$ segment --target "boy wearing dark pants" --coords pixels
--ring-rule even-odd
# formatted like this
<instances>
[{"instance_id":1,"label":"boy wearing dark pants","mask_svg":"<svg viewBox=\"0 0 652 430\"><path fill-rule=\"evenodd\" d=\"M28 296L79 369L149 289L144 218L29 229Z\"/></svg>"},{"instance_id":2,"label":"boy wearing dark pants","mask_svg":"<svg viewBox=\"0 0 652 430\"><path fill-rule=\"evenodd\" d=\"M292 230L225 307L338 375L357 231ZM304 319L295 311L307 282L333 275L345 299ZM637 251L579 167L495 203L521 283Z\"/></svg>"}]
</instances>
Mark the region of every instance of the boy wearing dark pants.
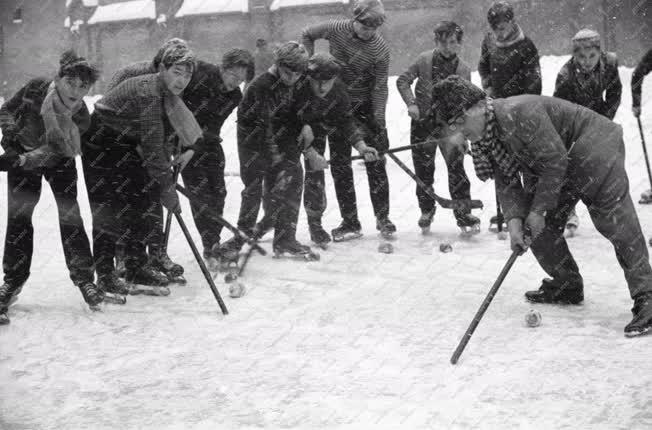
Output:
<instances>
[{"instance_id":1,"label":"boy wearing dark pants","mask_svg":"<svg viewBox=\"0 0 652 430\"><path fill-rule=\"evenodd\" d=\"M481 56L478 66L478 71L482 80L482 87L491 98L504 98L524 94L533 94L540 95L542 91L542 85L538 51L531 39L525 35L515 20L513 8L510 3L503 1L497 1L490 7L487 17L491 30L485 37L482 43ZM490 219L490 229L504 224L504 218L497 215Z\"/></svg>"},{"instance_id":2,"label":"boy wearing dark pants","mask_svg":"<svg viewBox=\"0 0 652 430\"><path fill-rule=\"evenodd\" d=\"M353 19L336 20L308 27L303 32L302 40L310 54L314 53L314 42L319 39L328 39L330 52L342 65L341 79L347 87L353 110L354 119L358 128L364 135L365 143L379 151L383 151L389 148L385 119L385 113L388 94L387 86L390 50L378 31L386 19L383 4L378 0L363 0L358 2L353 11ZM338 201L347 203L339 209L345 217L339 227L332 231L333 241L339 241L360 236L361 226L358 218L351 160L351 145L344 143L348 137L335 134L332 140L341 140L335 144L341 150L331 157L332 174L337 175L336 186L339 190ZM377 229L384 235L392 235L397 229L389 218L389 185L384 158L365 163ZM347 198L340 198L344 193Z\"/></svg>"},{"instance_id":3,"label":"boy wearing dark pants","mask_svg":"<svg viewBox=\"0 0 652 430\"><path fill-rule=\"evenodd\" d=\"M86 302L93 308L104 300L104 292L93 283L94 277L93 259L77 200L77 172L74 158L81 153L80 135L89 125L89 113L83 99L100 73L84 59L66 51L61 58L59 72L53 81L45 78L33 79L3 105L0 111L0 125L3 131L2 146L5 152L0 158L0 170L7 171L8 199L8 218L4 249L3 268L5 273L4 284L0 286L0 324L9 324L7 312L9 306L16 298L29 276L34 245L32 215L40 197L43 177L50 184L58 209L60 231L65 258L71 280L80 290Z\"/></svg>"},{"instance_id":4,"label":"boy wearing dark pants","mask_svg":"<svg viewBox=\"0 0 652 430\"><path fill-rule=\"evenodd\" d=\"M621 102L622 86L618 72L618 61L615 53L601 51L600 36L597 32L587 29L583 29L572 38L573 56L562 68L558 74L555 87L554 96L588 108L612 120ZM579 220L573 207L566 224L569 235L573 235L579 224Z\"/></svg>"},{"instance_id":5,"label":"boy wearing dark pants","mask_svg":"<svg viewBox=\"0 0 652 430\"><path fill-rule=\"evenodd\" d=\"M377 161L377 152L374 148L368 147L362 139L362 135L355 125L350 100L345 86L338 78L341 68L335 58L328 54L315 54L309 59L307 73L308 85L304 86L304 91L309 92L304 98L309 101L299 110L302 122L310 126L315 138L311 145L304 149L304 155L306 172L304 186L304 206L307 216L311 240L323 248L332 239L322 226L322 217L327 205L324 183L324 170L327 166L320 163L325 150L327 137L330 144L331 159L342 153L345 147L350 154L350 147L354 146L365 158L367 162ZM340 172L332 172L342 218L346 219L347 192L343 192Z\"/></svg>"},{"instance_id":6,"label":"boy wearing dark pants","mask_svg":"<svg viewBox=\"0 0 652 430\"><path fill-rule=\"evenodd\" d=\"M434 28L435 49L421 53L418 58L397 80L397 87L408 108L408 113L412 119L411 128L411 145L420 144L438 139L429 120L432 102L431 90L435 84L451 75L457 75L467 80L471 79L470 68L457 56L463 36L463 31L455 22L443 21ZM464 168L464 152L460 146L455 145L446 150L440 147L448 169L448 181L450 194L453 199L470 199L470 183ZM432 187L434 183L435 163L434 159L436 148L422 146L411 151L416 174L427 186ZM425 232L430 226L436 210L435 200L424 190L417 185L416 193L421 213L418 224ZM458 210L454 212L458 226L463 229L479 230L480 219L470 214L470 210ZM415 90L416 96L412 92L411 85L416 78L417 82Z\"/></svg>"},{"instance_id":7,"label":"boy wearing dark pants","mask_svg":"<svg viewBox=\"0 0 652 430\"><path fill-rule=\"evenodd\" d=\"M308 56L304 46L296 42L286 42L275 51L275 63L268 71L257 76L248 87L238 109L238 142L241 176L244 186L238 222L238 228L252 236L262 200L264 181L268 192L266 196L267 204L265 218L275 228L273 246L276 255L313 256L309 247L301 244L296 240L296 226L301 200L303 172L299 159L303 148L302 126L298 113L298 106L304 105L297 98L301 94L302 76L306 68ZM224 259L234 261L244 242L239 237L234 237L221 246Z\"/></svg>"}]
</instances>

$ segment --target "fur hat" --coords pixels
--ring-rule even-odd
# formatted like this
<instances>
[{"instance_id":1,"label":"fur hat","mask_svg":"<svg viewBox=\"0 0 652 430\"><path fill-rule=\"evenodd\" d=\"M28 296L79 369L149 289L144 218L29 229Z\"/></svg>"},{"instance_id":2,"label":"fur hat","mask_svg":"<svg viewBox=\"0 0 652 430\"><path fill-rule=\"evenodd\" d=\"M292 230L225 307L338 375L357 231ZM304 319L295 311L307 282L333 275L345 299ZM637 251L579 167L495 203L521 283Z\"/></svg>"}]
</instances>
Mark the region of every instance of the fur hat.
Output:
<instances>
[{"instance_id":1,"label":"fur hat","mask_svg":"<svg viewBox=\"0 0 652 430\"><path fill-rule=\"evenodd\" d=\"M317 53L310 58L308 62L307 75L318 80L329 80L339 75L341 68L340 64L337 61L332 55L323 53Z\"/></svg>"},{"instance_id":2,"label":"fur hat","mask_svg":"<svg viewBox=\"0 0 652 430\"><path fill-rule=\"evenodd\" d=\"M432 107L435 123L439 122L443 122L447 123L461 115L468 109L480 101L486 98L486 94L483 90L471 83L471 82L456 75L452 75L436 84L432 90L432 97L433 103Z\"/></svg>"},{"instance_id":3,"label":"fur hat","mask_svg":"<svg viewBox=\"0 0 652 430\"><path fill-rule=\"evenodd\" d=\"M596 31L589 29L581 29L572 39L573 51L577 50L581 48L594 48L601 49L601 41L600 34Z\"/></svg>"},{"instance_id":4,"label":"fur hat","mask_svg":"<svg viewBox=\"0 0 652 430\"><path fill-rule=\"evenodd\" d=\"M384 7L380 0L360 0L356 5L353 11L354 19L366 26L373 27L380 27L386 19Z\"/></svg>"}]
</instances>

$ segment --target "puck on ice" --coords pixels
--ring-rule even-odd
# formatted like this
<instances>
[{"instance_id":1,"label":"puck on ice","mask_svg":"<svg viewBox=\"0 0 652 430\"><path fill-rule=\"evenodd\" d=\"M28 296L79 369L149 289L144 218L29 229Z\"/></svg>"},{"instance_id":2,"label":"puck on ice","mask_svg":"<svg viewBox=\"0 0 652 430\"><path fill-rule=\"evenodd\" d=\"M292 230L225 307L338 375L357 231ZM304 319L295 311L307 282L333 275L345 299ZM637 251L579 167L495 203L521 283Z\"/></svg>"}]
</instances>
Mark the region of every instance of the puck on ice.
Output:
<instances>
[{"instance_id":1,"label":"puck on ice","mask_svg":"<svg viewBox=\"0 0 652 430\"><path fill-rule=\"evenodd\" d=\"M445 253L452 252L452 247L450 243L442 243L439 248L441 253L442 252Z\"/></svg>"},{"instance_id":2,"label":"puck on ice","mask_svg":"<svg viewBox=\"0 0 652 430\"><path fill-rule=\"evenodd\" d=\"M238 282L234 282L229 285L229 296L232 298L237 298L241 297L245 294L246 290L245 286L242 283Z\"/></svg>"},{"instance_id":3,"label":"puck on ice","mask_svg":"<svg viewBox=\"0 0 652 430\"><path fill-rule=\"evenodd\" d=\"M528 327L538 327L541 323L541 319L542 319L541 315L538 311L534 310L530 310L525 316L525 322Z\"/></svg>"},{"instance_id":4,"label":"puck on ice","mask_svg":"<svg viewBox=\"0 0 652 430\"><path fill-rule=\"evenodd\" d=\"M383 253L389 254L393 253L394 249L392 244L387 242L383 242L385 243L381 243L378 247L378 252Z\"/></svg>"}]
</instances>

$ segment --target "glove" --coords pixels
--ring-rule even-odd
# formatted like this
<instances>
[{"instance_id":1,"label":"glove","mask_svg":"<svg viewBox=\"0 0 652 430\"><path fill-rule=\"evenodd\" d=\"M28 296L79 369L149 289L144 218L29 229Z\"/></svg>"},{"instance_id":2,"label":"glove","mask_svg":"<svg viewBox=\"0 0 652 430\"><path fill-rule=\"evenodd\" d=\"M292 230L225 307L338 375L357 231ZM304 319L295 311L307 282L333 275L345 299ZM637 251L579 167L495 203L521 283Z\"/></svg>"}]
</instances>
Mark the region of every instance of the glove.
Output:
<instances>
[{"instance_id":1,"label":"glove","mask_svg":"<svg viewBox=\"0 0 652 430\"><path fill-rule=\"evenodd\" d=\"M316 171L327 169L329 165L325 158L318 153L315 148L311 147L304 151L304 156L309 162L311 170Z\"/></svg>"},{"instance_id":2,"label":"glove","mask_svg":"<svg viewBox=\"0 0 652 430\"><path fill-rule=\"evenodd\" d=\"M173 184L173 186L166 190L161 192L161 198L160 196L161 204L169 211L175 213L181 213L180 203L175 189Z\"/></svg>"},{"instance_id":3,"label":"glove","mask_svg":"<svg viewBox=\"0 0 652 430\"><path fill-rule=\"evenodd\" d=\"M518 255L522 255L527 251L528 247L524 236L523 225L523 220L519 218L512 218L508 223L507 227L510 235L510 242L511 250L518 253Z\"/></svg>"},{"instance_id":4,"label":"glove","mask_svg":"<svg viewBox=\"0 0 652 430\"><path fill-rule=\"evenodd\" d=\"M631 108L634 116L638 118L641 114L641 106L635 106Z\"/></svg>"},{"instance_id":5,"label":"glove","mask_svg":"<svg viewBox=\"0 0 652 430\"><path fill-rule=\"evenodd\" d=\"M2 132L2 140L1 145L5 152L9 152L20 153L24 152L17 138L19 131L19 127L13 124L3 127Z\"/></svg>"},{"instance_id":6,"label":"glove","mask_svg":"<svg viewBox=\"0 0 652 430\"><path fill-rule=\"evenodd\" d=\"M172 165L179 165L181 171L184 170L187 165L194 156L196 152L192 149L188 149L188 147L186 147L183 152L173 159Z\"/></svg>"},{"instance_id":7,"label":"glove","mask_svg":"<svg viewBox=\"0 0 652 430\"><path fill-rule=\"evenodd\" d=\"M299 145L303 148L307 148L311 145L314 140L314 134L312 129L310 125L303 125L302 129L298 138Z\"/></svg>"},{"instance_id":8,"label":"glove","mask_svg":"<svg viewBox=\"0 0 652 430\"><path fill-rule=\"evenodd\" d=\"M354 146L364 158L366 162L372 162L379 161L378 151L374 148L367 146L364 141L360 141Z\"/></svg>"}]
</instances>

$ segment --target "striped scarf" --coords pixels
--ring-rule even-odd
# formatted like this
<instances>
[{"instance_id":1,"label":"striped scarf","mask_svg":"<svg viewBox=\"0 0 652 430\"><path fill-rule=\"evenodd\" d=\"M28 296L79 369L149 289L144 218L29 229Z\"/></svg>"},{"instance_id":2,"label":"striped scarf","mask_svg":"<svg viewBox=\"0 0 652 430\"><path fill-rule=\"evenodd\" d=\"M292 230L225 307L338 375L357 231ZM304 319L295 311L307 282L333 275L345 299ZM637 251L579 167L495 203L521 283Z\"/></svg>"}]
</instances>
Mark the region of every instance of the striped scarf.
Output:
<instances>
[{"instance_id":1,"label":"striped scarf","mask_svg":"<svg viewBox=\"0 0 652 430\"><path fill-rule=\"evenodd\" d=\"M482 139L476 142L471 142L471 151L477 177L483 181L494 178L494 169L497 167L506 178L510 178L516 177L519 165L515 159L506 149L503 143L499 138L498 125L495 115L492 98L487 97L486 101L485 116L486 122L484 135Z\"/></svg>"}]
</instances>

